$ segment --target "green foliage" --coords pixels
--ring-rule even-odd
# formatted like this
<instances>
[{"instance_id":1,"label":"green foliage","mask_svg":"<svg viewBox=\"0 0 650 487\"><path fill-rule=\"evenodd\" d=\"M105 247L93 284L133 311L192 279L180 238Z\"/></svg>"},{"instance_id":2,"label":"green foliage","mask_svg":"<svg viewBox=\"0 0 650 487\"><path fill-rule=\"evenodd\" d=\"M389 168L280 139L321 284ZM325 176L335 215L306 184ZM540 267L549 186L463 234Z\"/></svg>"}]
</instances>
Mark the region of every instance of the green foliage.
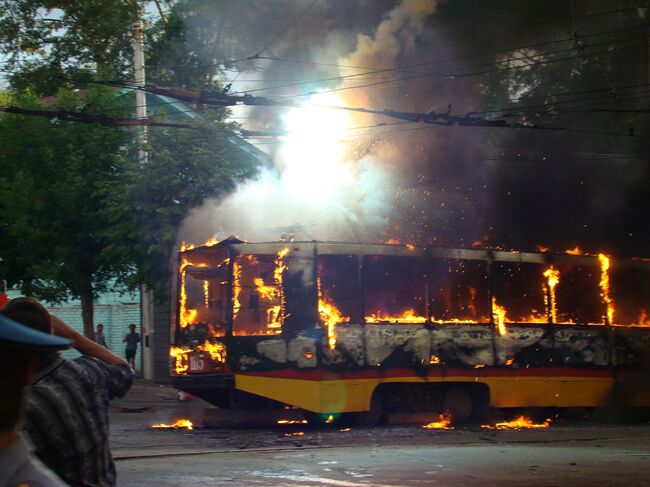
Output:
<instances>
[{"instance_id":1,"label":"green foliage","mask_svg":"<svg viewBox=\"0 0 650 487\"><path fill-rule=\"evenodd\" d=\"M101 208L113 204L104 188L119 178L128 166L132 151L133 135L125 129L60 122L55 119L38 118L5 114L0 119L0 145L4 148L0 155L0 212L3 216L0 225L3 237L0 247L0 274L12 284L19 284L23 291L56 302L70 297L93 296L107 287L114 271L114 263L104 257L102 252L107 243L104 232L108 222L101 214ZM92 88L82 95L62 88L57 95L56 108L101 113L110 110L117 114L127 112L130 100L106 89ZM17 97L14 102L22 107L43 108L34 94L28 92Z\"/></svg>"},{"instance_id":2,"label":"green foliage","mask_svg":"<svg viewBox=\"0 0 650 487\"><path fill-rule=\"evenodd\" d=\"M11 85L19 91L32 87L39 95L52 95L71 78L76 78L79 71L90 71L104 78L127 76L131 71L131 39L132 25L136 18L138 5L137 0L0 0L0 52L8 57Z\"/></svg>"},{"instance_id":3,"label":"green foliage","mask_svg":"<svg viewBox=\"0 0 650 487\"><path fill-rule=\"evenodd\" d=\"M112 200L120 202L105 210L111 222L107 232L111 244L105 251L113 261L123 263L120 281L132 288L143 283L155 288L166 288L160 284L168 281L170 264L177 245L177 232L181 222L191 208L200 205L205 198L218 197L232 190L238 182L254 175L257 169L257 162L238 147L241 143L226 125L202 124L203 130L188 130L152 128L149 133L149 160L143 167L133 167L122 179L111 187Z\"/></svg>"},{"instance_id":4,"label":"green foliage","mask_svg":"<svg viewBox=\"0 0 650 487\"><path fill-rule=\"evenodd\" d=\"M210 124L199 122L204 130L150 129L148 137L149 162L141 166L137 159L136 139L134 130L63 122L59 120L6 114L0 117L0 204L2 241L0 245L0 276L27 293L55 302L73 297L82 299L86 328L92 330L92 309L88 309L90 299L116 282L133 290L143 283L164 290L179 224L190 209L202 202L204 198L218 196L232 189L237 182L254 174L257 163L236 146L232 128L223 122L224 109L210 112ZM98 0L70 1L0 0L0 50L9 59L11 98L2 102L32 108L54 108L128 118L133 116L134 95L88 85L79 93L70 87L94 79L128 78L131 74L131 34L138 7L136 0ZM178 59L191 59L193 50L179 16L182 9L170 15L170 23L159 22L150 28L157 43L150 50L161 64L170 65ZM176 83L196 86L207 80L210 87L218 87L218 66L203 66L165 78ZM207 4L195 11L199 14L209 8Z\"/></svg>"},{"instance_id":5,"label":"green foliage","mask_svg":"<svg viewBox=\"0 0 650 487\"><path fill-rule=\"evenodd\" d=\"M255 54L286 25L287 20L305 6L299 2L284 0L180 0L172 2L167 17L167 23L157 22L147 30L148 77L154 83L192 88L218 89L225 69L236 70L254 69L254 64L246 58ZM283 11L286 16L276 14Z\"/></svg>"}]
</instances>

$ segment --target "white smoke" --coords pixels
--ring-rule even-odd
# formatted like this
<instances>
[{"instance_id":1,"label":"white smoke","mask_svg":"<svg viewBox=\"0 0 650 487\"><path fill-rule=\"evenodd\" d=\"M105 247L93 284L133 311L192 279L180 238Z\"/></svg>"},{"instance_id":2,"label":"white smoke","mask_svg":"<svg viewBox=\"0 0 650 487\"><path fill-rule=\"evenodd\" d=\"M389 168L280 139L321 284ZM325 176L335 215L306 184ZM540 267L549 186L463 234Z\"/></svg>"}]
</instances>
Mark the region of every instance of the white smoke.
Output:
<instances>
[{"instance_id":1,"label":"white smoke","mask_svg":"<svg viewBox=\"0 0 650 487\"><path fill-rule=\"evenodd\" d=\"M346 126L359 126L370 120L364 116L356 116L352 120L350 113L322 109L311 114L311 118L304 118L300 110L292 109L285 117L285 125L292 135L275 154L273 169L264 169L257 178L243 183L227 198L221 200L207 199L203 205L191 211L181 227L179 239L199 243L216 234L219 239L233 234L250 241L276 240L284 234L294 234L299 239L312 239L358 241L386 240L389 220L400 185L400 167L394 162L405 157L397 147L385 142L373 145L371 140L349 139L353 131L345 131ZM341 65L367 66L380 69L394 67L399 56L415 48L417 39L425 27L427 17L435 13L437 2L433 0L404 0L384 17L372 35L358 35L352 51L337 56L334 61ZM360 90L342 91L340 97L330 104L346 104L350 106L369 106L367 97L359 95ZM331 47L314 49L314 55L322 61L325 53L346 45L345 36L333 32L329 37L338 41ZM364 142L372 147L365 152L359 148ZM341 68L341 76L352 74L348 68ZM344 81L340 86L349 86L352 81ZM332 119L328 117L343 117L349 120ZM323 100L315 99L316 103L323 104Z\"/></svg>"}]
</instances>

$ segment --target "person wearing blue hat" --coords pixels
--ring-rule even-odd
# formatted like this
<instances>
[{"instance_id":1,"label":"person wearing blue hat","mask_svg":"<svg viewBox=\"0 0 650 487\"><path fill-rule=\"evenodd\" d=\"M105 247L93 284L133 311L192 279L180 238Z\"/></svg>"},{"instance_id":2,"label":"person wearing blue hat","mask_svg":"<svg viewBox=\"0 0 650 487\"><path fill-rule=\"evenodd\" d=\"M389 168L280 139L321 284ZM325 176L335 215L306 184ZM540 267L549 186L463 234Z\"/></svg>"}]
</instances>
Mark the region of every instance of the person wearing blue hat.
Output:
<instances>
[{"instance_id":1,"label":"person wearing blue hat","mask_svg":"<svg viewBox=\"0 0 650 487\"><path fill-rule=\"evenodd\" d=\"M10 300L0 311L5 316L36 330L69 339L73 348L83 355L74 359L65 359L54 351L42 351L38 369L32 379L27 404L24 429L34 447L34 454L64 481L71 485L81 485L114 486L116 482L115 466L109 447L109 424L108 411L110 399L123 396L131 386L135 373L124 360L100 345L80 334L46 309L43 305L33 298L23 297Z\"/></svg>"},{"instance_id":2,"label":"person wearing blue hat","mask_svg":"<svg viewBox=\"0 0 650 487\"><path fill-rule=\"evenodd\" d=\"M32 329L0 315L0 395L2 399L0 403L0 487L30 486L35 487L61 487L67 485L52 472L31 456L29 449L20 432L25 406L26 391L38 366L41 353L55 351L67 347L72 341Z\"/></svg>"}]
</instances>

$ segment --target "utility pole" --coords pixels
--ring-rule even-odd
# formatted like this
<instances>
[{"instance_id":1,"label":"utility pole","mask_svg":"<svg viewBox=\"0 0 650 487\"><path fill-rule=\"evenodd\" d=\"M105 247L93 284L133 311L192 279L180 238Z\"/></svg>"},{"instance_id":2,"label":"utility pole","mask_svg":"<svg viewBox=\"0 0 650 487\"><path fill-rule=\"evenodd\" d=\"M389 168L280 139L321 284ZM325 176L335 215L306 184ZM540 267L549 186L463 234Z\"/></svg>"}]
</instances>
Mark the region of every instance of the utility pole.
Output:
<instances>
[{"instance_id":1,"label":"utility pole","mask_svg":"<svg viewBox=\"0 0 650 487\"><path fill-rule=\"evenodd\" d=\"M134 28L132 45L133 51L134 79L135 86L144 88L145 84L145 75L144 52L143 42L144 38L143 31L143 24L139 13L139 17L134 24ZM148 161L148 154L144 149L147 139L147 127L139 126L139 140L138 157L140 165L145 165ZM139 90L135 90L136 112L136 117L139 119L147 118L146 92Z\"/></svg>"},{"instance_id":2,"label":"utility pole","mask_svg":"<svg viewBox=\"0 0 650 487\"><path fill-rule=\"evenodd\" d=\"M155 353L154 340L154 324L153 291L143 284L140 289L140 310L142 345L142 373L144 378L151 380L155 379L154 374L154 357ZM132 46L133 52L134 84L139 87L145 87L144 35L143 30L142 11L139 10L137 19L133 27L133 37ZM145 149L147 141L147 126L138 126L138 161L142 169L148 162L148 154ZM139 120L147 118L147 109L146 92L137 89L135 92L136 116Z\"/></svg>"}]
</instances>

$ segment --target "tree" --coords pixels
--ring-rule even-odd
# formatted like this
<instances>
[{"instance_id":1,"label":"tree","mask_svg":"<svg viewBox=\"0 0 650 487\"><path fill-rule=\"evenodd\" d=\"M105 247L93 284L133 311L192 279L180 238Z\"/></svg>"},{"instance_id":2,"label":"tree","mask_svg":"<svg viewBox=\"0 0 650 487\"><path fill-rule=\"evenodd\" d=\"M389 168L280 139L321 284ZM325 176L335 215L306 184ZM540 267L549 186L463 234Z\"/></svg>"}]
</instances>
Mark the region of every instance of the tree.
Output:
<instances>
[{"instance_id":1,"label":"tree","mask_svg":"<svg viewBox=\"0 0 650 487\"><path fill-rule=\"evenodd\" d=\"M105 79L128 76L131 71L131 52L132 26L138 14L138 0L0 0L0 51L7 56L7 66L10 70L9 78L12 88L21 91L28 88L34 89L40 95L51 95L71 80L83 79L87 81L97 76Z\"/></svg>"},{"instance_id":2,"label":"tree","mask_svg":"<svg viewBox=\"0 0 650 487\"><path fill-rule=\"evenodd\" d=\"M0 246L0 273L26 293L57 302L74 296L81 299L85 335L93 336L93 297L111 285L133 290L143 283L164 290L179 223L190 209L209 196L217 196L233 188L237 181L254 175L258 162L237 148L233 127L223 122L225 111L215 110L193 130L151 128L149 132L149 162L143 166L136 161L134 133L128 130L94 125L84 125L8 114L1 117L3 154L0 158L0 210L5 217L0 224L5 236ZM42 108L43 96L54 95L54 108L120 117L132 116L133 96L124 92L102 89L90 83L80 95L68 87L90 80L130 77L130 33L138 2L97 0L82 2L21 0L17 2L1 2L0 25L6 28L0 36L2 51L10 56L12 104ZM176 34L161 24L167 40ZM186 51L190 50L181 36L177 43ZM158 106L160 119L165 119L165 108ZM210 86L219 86L216 77Z\"/></svg>"},{"instance_id":3,"label":"tree","mask_svg":"<svg viewBox=\"0 0 650 487\"><path fill-rule=\"evenodd\" d=\"M93 336L93 299L108 287L116 270L116 264L105 256L104 250L108 243L105 229L111 224L101 209L114 205L111 192L106 191L127 171L132 157L134 135L127 130L94 125L82 125L48 119L6 114L0 118L0 146L4 147L0 155L0 211L3 216L1 223L3 238L0 247L0 272L13 285L19 285L25 294L32 294L55 303L72 297L81 299L85 335ZM55 108L101 114L108 110L118 115L128 113L131 102L122 95L102 88L92 88L80 94L62 88L57 94ZM13 101L24 107L43 108L34 94L24 93Z\"/></svg>"},{"instance_id":4,"label":"tree","mask_svg":"<svg viewBox=\"0 0 650 487\"><path fill-rule=\"evenodd\" d=\"M177 244L177 234L180 224L190 209L201 204L204 199L226 194L233 189L237 183L256 174L259 162L241 149L237 137L228 126L205 122L197 125L197 130L181 129L152 128L149 133L149 159L147 164L141 167L133 167L111 186L112 200L120 203L105 209L106 215L112 220L107 232L111 245L106 249L113 262L123 263L120 280L131 288L144 283L151 288L166 291L169 280L169 265Z\"/></svg>"}]
</instances>

